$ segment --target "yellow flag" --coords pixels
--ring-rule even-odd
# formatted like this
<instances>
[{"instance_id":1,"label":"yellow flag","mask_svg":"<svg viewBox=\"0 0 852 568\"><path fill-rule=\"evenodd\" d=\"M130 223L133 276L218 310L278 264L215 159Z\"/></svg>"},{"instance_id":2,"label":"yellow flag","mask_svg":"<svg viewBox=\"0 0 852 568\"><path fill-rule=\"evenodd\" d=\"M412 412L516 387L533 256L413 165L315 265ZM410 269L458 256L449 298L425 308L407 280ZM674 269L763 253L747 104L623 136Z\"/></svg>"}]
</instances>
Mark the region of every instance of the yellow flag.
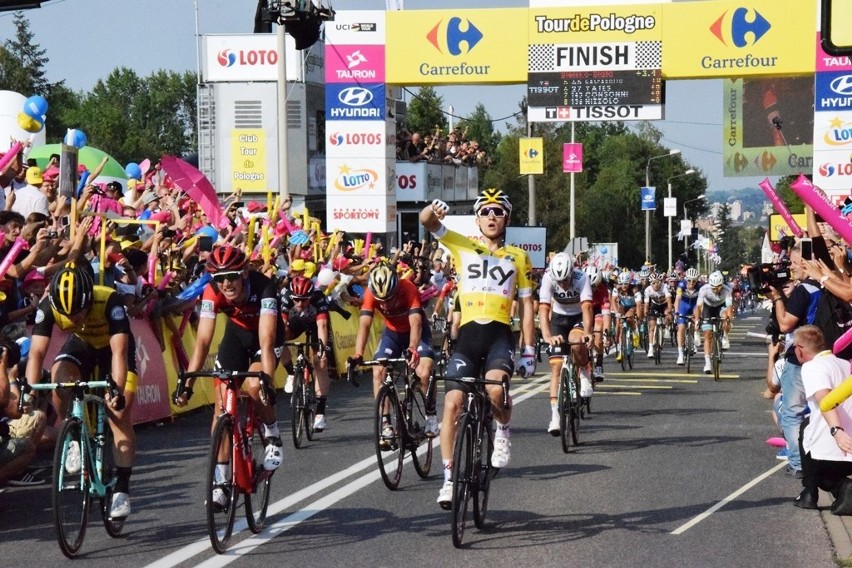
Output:
<instances>
[{"instance_id":1,"label":"yellow flag","mask_svg":"<svg viewBox=\"0 0 852 568\"><path fill-rule=\"evenodd\" d=\"M540 136L532 138L519 138L519 174L544 174L543 140Z\"/></svg>"}]
</instances>

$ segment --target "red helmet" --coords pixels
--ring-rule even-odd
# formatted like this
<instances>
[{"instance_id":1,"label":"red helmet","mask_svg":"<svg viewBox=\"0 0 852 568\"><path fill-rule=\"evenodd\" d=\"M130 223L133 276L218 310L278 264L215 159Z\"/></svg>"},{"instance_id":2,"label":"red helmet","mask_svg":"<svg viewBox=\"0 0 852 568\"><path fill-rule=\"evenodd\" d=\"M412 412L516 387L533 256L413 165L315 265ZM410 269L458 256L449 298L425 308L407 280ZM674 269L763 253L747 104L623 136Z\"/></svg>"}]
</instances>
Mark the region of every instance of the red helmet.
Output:
<instances>
[{"instance_id":1,"label":"red helmet","mask_svg":"<svg viewBox=\"0 0 852 568\"><path fill-rule=\"evenodd\" d=\"M289 287L293 298L306 298L310 296L314 290L314 287L311 279L303 276L296 276L291 279Z\"/></svg>"},{"instance_id":2,"label":"red helmet","mask_svg":"<svg viewBox=\"0 0 852 568\"><path fill-rule=\"evenodd\" d=\"M239 271L245 268L247 264L247 257L243 251L230 245L223 245L215 248L209 256L206 269L210 272Z\"/></svg>"}]
</instances>

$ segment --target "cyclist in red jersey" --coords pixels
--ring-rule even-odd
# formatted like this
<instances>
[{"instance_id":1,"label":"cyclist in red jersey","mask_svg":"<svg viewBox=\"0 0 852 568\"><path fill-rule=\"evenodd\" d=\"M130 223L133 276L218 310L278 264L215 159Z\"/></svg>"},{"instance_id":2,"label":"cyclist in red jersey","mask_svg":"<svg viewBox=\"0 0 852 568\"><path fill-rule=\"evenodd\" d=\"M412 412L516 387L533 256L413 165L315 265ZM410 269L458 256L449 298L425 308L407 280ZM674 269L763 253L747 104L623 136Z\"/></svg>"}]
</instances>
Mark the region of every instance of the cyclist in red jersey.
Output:
<instances>
[{"instance_id":1,"label":"cyclist in red jersey","mask_svg":"<svg viewBox=\"0 0 852 568\"><path fill-rule=\"evenodd\" d=\"M602 271L590 264L584 269L592 290L592 308L594 319L594 326L593 343L595 350L595 359L593 363L593 381L599 382L604 380L603 364L604 342L603 332L610 329L611 310L610 305L610 291L603 279Z\"/></svg>"},{"instance_id":2,"label":"cyclist in red jersey","mask_svg":"<svg viewBox=\"0 0 852 568\"><path fill-rule=\"evenodd\" d=\"M230 245L216 247L209 256L207 268L213 275L213 281L206 286L202 295L200 315L194 350L186 371L192 372L204 368L216 328L216 315L224 312L228 317L223 338L219 346L215 367L231 371L261 371L267 375L267 384L271 385L278 359L275 346L282 344L277 339L279 314L276 288L273 281L259 272L248 270L246 254ZM263 437L265 441L264 469L271 471L276 469L282 464L282 446L274 404L275 396L274 387L267 392L268 404L261 404L260 379L250 378L245 383L248 394L257 402L257 413L264 425ZM219 482L227 481L229 447L220 449L221 469L216 472ZM218 485L212 492L212 500L224 509L230 497ZM223 386L216 380L214 425L223 403ZM190 380L176 403L184 407L191 396L194 380Z\"/></svg>"},{"instance_id":3,"label":"cyclist in red jersey","mask_svg":"<svg viewBox=\"0 0 852 568\"><path fill-rule=\"evenodd\" d=\"M424 316L418 289L412 281L399 278L394 267L386 263L380 263L370 272L361 307L359 329L356 337L354 363L358 363L363 360L362 354L368 339L370 327L376 310L384 316L385 324L374 358L395 358L405 353L410 365L420 380L420 387L426 399L426 417L425 434L430 437L435 437L439 431L437 420L434 388L429 388L434 356L431 347L431 330ZM381 366L373 366L373 390L376 397L384 378L385 369ZM391 441L395 436L388 417L382 433L382 440Z\"/></svg>"}]
</instances>

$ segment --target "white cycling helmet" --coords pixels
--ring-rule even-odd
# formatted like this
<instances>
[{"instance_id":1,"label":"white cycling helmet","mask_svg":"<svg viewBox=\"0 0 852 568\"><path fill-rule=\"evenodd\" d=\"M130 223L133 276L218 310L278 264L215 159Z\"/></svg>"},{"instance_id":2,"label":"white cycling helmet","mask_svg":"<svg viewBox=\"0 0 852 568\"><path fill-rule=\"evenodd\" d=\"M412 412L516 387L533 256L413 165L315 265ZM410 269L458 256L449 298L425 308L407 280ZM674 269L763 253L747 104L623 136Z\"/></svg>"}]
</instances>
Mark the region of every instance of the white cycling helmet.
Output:
<instances>
[{"instance_id":1,"label":"white cycling helmet","mask_svg":"<svg viewBox=\"0 0 852 568\"><path fill-rule=\"evenodd\" d=\"M639 277L643 279L649 277L651 273L650 267L648 266L644 266L640 269L639 273Z\"/></svg>"},{"instance_id":2,"label":"white cycling helmet","mask_svg":"<svg viewBox=\"0 0 852 568\"><path fill-rule=\"evenodd\" d=\"M720 271L716 271L711 273L709 277L708 282L712 287L722 286L724 282L724 278Z\"/></svg>"},{"instance_id":3,"label":"white cycling helmet","mask_svg":"<svg viewBox=\"0 0 852 568\"><path fill-rule=\"evenodd\" d=\"M621 285L629 285L631 281L631 276L629 272L623 272L618 275L618 284Z\"/></svg>"},{"instance_id":4,"label":"white cycling helmet","mask_svg":"<svg viewBox=\"0 0 852 568\"><path fill-rule=\"evenodd\" d=\"M548 273L554 281L563 281L567 279L571 276L573 268L573 261L570 255L564 252L561 252L554 255L548 268Z\"/></svg>"},{"instance_id":5,"label":"white cycling helmet","mask_svg":"<svg viewBox=\"0 0 852 568\"><path fill-rule=\"evenodd\" d=\"M699 277L699 273L697 269L695 268L688 268L685 274L686 279L689 280L697 281Z\"/></svg>"},{"instance_id":6,"label":"white cycling helmet","mask_svg":"<svg viewBox=\"0 0 852 568\"><path fill-rule=\"evenodd\" d=\"M585 273L589 280L591 286L596 286L602 281L603 277L602 273L596 266L590 265L585 268Z\"/></svg>"},{"instance_id":7,"label":"white cycling helmet","mask_svg":"<svg viewBox=\"0 0 852 568\"><path fill-rule=\"evenodd\" d=\"M661 274L659 273L652 273L650 276L650 283L657 283L662 281L663 279Z\"/></svg>"}]
</instances>

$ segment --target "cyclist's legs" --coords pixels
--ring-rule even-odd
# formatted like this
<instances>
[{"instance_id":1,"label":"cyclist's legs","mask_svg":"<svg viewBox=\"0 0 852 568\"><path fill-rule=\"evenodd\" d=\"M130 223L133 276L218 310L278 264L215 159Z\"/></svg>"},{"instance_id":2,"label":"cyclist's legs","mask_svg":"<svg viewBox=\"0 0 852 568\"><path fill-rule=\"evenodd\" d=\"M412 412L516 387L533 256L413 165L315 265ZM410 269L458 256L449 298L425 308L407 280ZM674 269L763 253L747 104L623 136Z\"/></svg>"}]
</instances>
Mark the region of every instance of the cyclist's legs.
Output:
<instances>
[{"instance_id":1,"label":"cyclist's legs","mask_svg":"<svg viewBox=\"0 0 852 568\"><path fill-rule=\"evenodd\" d=\"M581 321L581 316L568 316L552 313L551 316L550 328L552 340L561 338L559 343L548 348L549 362L551 369L551 375L549 389L551 407L557 404L560 372L562 363L562 357L567 351L563 341L570 341L570 337L573 328L577 321Z\"/></svg>"},{"instance_id":2,"label":"cyclist's legs","mask_svg":"<svg viewBox=\"0 0 852 568\"><path fill-rule=\"evenodd\" d=\"M80 369L77 365L68 360L61 360L57 359L51 370L52 381L57 383L60 379L64 382L76 381L82 378L82 374ZM68 393L60 390L54 390L52 396L52 403L60 420L64 420L69 410L70 397Z\"/></svg>"}]
</instances>

